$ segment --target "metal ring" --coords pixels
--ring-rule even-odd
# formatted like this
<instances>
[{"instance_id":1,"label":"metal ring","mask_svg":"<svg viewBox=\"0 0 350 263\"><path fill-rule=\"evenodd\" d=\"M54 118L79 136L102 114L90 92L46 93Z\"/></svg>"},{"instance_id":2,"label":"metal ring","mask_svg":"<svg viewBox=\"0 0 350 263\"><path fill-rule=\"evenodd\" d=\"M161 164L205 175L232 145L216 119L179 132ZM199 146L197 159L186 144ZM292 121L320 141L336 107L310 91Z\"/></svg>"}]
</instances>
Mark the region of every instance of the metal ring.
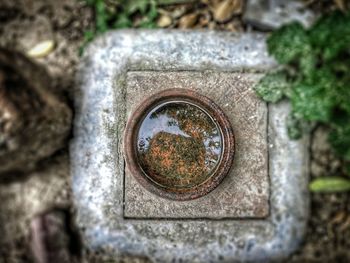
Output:
<instances>
[{"instance_id":1,"label":"metal ring","mask_svg":"<svg viewBox=\"0 0 350 263\"><path fill-rule=\"evenodd\" d=\"M132 114L129 119L126 126L124 136L124 152L127 168L139 183L145 188L151 192L165 198L180 201L196 199L207 194L217 187L229 172L233 163L235 148L235 140L233 130L227 117L220 107L215 104L211 99L192 90L182 89L168 89L152 95L144 100L136 109ZM212 118L219 128L221 135L223 145L220 160L217 165L215 171L211 174L207 180L200 184L189 188L164 187L156 183L145 173L140 164L137 152L137 145L139 129L142 122L147 114L158 105L165 102L171 102L174 101L179 101L195 105L202 109Z\"/></svg>"}]
</instances>

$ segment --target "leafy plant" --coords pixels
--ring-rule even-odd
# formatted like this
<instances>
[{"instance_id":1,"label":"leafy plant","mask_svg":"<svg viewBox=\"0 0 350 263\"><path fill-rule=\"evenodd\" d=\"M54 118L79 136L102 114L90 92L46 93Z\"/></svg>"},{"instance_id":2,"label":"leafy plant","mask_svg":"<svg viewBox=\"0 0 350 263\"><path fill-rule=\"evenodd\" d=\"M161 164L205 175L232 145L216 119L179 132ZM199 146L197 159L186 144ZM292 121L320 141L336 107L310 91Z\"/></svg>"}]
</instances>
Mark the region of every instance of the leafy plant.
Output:
<instances>
[{"instance_id":1,"label":"leafy plant","mask_svg":"<svg viewBox=\"0 0 350 263\"><path fill-rule=\"evenodd\" d=\"M129 27L144 28L156 28L156 19L158 15L156 0L85 0L86 3L94 9L95 19L95 24L93 29L89 31L86 31L84 36L85 40L81 52L83 51L84 46L98 35L105 32L110 29L131 28ZM133 19L136 15L138 18L138 23L133 23Z\"/></svg>"},{"instance_id":2,"label":"leafy plant","mask_svg":"<svg viewBox=\"0 0 350 263\"><path fill-rule=\"evenodd\" d=\"M310 123L320 123L330 128L329 140L335 152L348 163L350 162L350 14L334 12L321 18L310 29L306 29L300 24L295 22L282 27L273 33L267 40L268 52L282 65L277 71L267 74L255 87L257 94L266 101L274 103L284 98L291 100L292 109L287 123L289 136L294 139L299 139ZM310 189L314 191L341 191L350 190L350 180L331 177L320 179L310 184Z\"/></svg>"},{"instance_id":3,"label":"leafy plant","mask_svg":"<svg viewBox=\"0 0 350 263\"><path fill-rule=\"evenodd\" d=\"M311 182L310 186L310 190L314 192L332 192L349 191L350 189L350 180L341 177L337 177L333 176L335 177L325 177L317 179Z\"/></svg>"}]
</instances>

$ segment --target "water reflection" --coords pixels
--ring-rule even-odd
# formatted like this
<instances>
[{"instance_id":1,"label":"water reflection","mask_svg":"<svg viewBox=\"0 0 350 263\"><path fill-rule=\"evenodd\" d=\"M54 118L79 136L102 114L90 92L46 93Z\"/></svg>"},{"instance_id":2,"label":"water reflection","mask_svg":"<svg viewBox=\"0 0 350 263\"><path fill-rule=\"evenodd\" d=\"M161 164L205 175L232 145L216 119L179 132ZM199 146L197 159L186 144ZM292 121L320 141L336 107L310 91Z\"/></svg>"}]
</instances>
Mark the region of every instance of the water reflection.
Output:
<instances>
[{"instance_id":1,"label":"water reflection","mask_svg":"<svg viewBox=\"0 0 350 263\"><path fill-rule=\"evenodd\" d=\"M156 107L148 113L141 124L139 129L137 149L140 164L145 173L155 182L167 188L185 188L200 184L208 178L219 162L222 151L222 140L220 131L214 121L202 110L197 106L184 102L166 102Z\"/></svg>"}]
</instances>

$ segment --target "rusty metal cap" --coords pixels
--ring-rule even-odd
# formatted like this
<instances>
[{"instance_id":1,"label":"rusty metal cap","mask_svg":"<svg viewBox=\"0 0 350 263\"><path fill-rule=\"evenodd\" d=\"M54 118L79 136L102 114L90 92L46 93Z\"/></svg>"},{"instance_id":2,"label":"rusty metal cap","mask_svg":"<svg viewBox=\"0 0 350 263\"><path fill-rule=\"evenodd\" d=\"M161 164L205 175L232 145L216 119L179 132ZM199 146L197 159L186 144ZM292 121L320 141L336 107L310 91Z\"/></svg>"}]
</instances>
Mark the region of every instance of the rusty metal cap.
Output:
<instances>
[{"instance_id":1,"label":"rusty metal cap","mask_svg":"<svg viewBox=\"0 0 350 263\"><path fill-rule=\"evenodd\" d=\"M234 154L234 135L230 122L222 110L210 99L192 90L182 89L168 89L152 95L144 100L136 109L130 117L127 123L124 136L124 151L127 168L140 184L154 194L173 200L191 200L205 195L217 187L229 172L233 162Z\"/></svg>"}]
</instances>

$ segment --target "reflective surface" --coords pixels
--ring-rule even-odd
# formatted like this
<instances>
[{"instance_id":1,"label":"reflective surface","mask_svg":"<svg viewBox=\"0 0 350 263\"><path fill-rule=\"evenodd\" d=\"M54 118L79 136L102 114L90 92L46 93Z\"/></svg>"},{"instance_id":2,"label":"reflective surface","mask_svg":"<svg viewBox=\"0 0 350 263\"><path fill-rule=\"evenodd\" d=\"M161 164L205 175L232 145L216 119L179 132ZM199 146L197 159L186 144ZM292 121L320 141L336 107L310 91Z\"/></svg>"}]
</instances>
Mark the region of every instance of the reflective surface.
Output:
<instances>
[{"instance_id":1,"label":"reflective surface","mask_svg":"<svg viewBox=\"0 0 350 263\"><path fill-rule=\"evenodd\" d=\"M139 128L137 142L137 151L139 164L142 169L148 178L159 185L166 188L190 188L205 182L212 174L220 161L222 150L222 139L220 130L212 118L206 112L195 105L187 102L176 101L174 102L166 102L155 107L149 112L143 120Z\"/></svg>"}]
</instances>

